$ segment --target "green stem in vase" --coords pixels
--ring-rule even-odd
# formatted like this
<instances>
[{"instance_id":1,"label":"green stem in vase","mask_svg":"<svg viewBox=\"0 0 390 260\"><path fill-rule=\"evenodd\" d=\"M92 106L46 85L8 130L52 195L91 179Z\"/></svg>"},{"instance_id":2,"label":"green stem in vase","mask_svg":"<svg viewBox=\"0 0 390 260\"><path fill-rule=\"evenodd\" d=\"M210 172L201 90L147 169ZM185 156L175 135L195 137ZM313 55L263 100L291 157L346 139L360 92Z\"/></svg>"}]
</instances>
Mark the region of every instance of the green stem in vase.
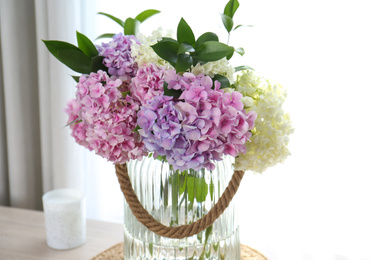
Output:
<instances>
[{"instance_id":1,"label":"green stem in vase","mask_svg":"<svg viewBox=\"0 0 390 260\"><path fill-rule=\"evenodd\" d=\"M172 189L172 195L171 193L172 199L172 213L171 226L176 225L178 225L179 221L179 201L178 203L179 195L179 179L180 171L178 170L174 172L172 176L172 181L171 185Z\"/></svg>"},{"instance_id":2,"label":"green stem in vase","mask_svg":"<svg viewBox=\"0 0 390 260\"><path fill-rule=\"evenodd\" d=\"M206 200L208 193L213 200L214 190L214 185L213 180L208 185L205 179L205 171L203 170L199 173L192 169L181 172L179 170L175 171L171 168L172 175L169 179L171 186L172 211L171 226L178 225L179 223L179 211L184 202L185 212L195 214L193 211L195 202L199 205ZM201 244L204 244L203 250L199 257L202 260L210 256L211 251L206 252L208 242L213 230L213 226L209 226L205 231L205 235L203 238L203 232L198 235L198 239ZM190 218L185 222L188 224L192 223L194 218ZM198 215L202 212L198 211L196 214ZM204 207L202 211L204 215ZM195 256L188 259L193 259Z\"/></svg>"},{"instance_id":3,"label":"green stem in vase","mask_svg":"<svg viewBox=\"0 0 390 260\"><path fill-rule=\"evenodd\" d=\"M205 255L207 259L208 257L209 259L210 255L211 252L210 251L206 253L207 242L212 232L213 228L212 224L211 226L209 226L206 230L204 245L203 251L202 252L199 258L199 260L203 260L205 257Z\"/></svg>"}]
</instances>

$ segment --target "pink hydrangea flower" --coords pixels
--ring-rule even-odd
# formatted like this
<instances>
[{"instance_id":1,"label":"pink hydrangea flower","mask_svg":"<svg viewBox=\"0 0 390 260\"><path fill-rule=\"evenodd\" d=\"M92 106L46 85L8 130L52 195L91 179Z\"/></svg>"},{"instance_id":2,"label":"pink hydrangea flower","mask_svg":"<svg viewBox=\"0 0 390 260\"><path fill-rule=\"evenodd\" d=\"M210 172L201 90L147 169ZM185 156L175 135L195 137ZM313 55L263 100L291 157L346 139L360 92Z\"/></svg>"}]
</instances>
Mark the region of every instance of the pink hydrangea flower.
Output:
<instances>
[{"instance_id":1,"label":"pink hydrangea flower","mask_svg":"<svg viewBox=\"0 0 390 260\"><path fill-rule=\"evenodd\" d=\"M149 100L156 96L163 94L164 74L165 70L158 67L155 64L151 63L147 65L139 68L135 76L132 80L130 86L130 91L131 95L138 99L142 105L146 104L148 100Z\"/></svg>"},{"instance_id":2,"label":"pink hydrangea flower","mask_svg":"<svg viewBox=\"0 0 390 260\"><path fill-rule=\"evenodd\" d=\"M87 127L86 123L80 120L78 114L79 110L80 112L80 107L76 100L77 99L73 99L68 102L67 107L65 111L69 116L67 124L68 123L69 125L71 130L71 134L75 139L77 143L91 150L87 141L86 140L86 131Z\"/></svg>"},{"instance_id":3,"label":"pink hydrangea flower","mask_svg":"<svg viewBox=\"0 0 390 260\"><path fill-rule=\"evenodd\" d=\"M154 152L154 156L165 156L167 161L172 165L175 170L185 170L190 168L197 170L204 168L211 170L215 169L214 161L221 160L223 155L236 156L240 153L246 153L245 143L251 136L250 131L253 127L256 116L254 112L246 113L243 109L243 105L241 101L242 96L239 92L227 93L220 89L220 83L216 81L213 86L212 78L201 74L196 76L191 73L185 73L181 76L174 71L166 71L165 78L169 89L181 90L183 94L177 99L162 95L156 96L143 106L138 113L138 124L141 128L140 133L148 150Z\"/></svg>"},{"instance_id":4,"label":"pink hydrangea flower","mask_svg":"<svg viewBox=\"0 0 390 260\"><path fill-rule=\"evenodd\" d=\"M66 110L69 116L69 122L77 121L71 125L72 135L80 145L82 145L116 164L124 163L132 159L140 159L147 154L142 141L138 133L133 131L137 124L137 119L136 114L141 104L135 99L130 96L122 97L121 91L128 91L128 84L118 79L114 80L110 78L106 72L100 71L89 75L80 77L79 82L76 87L76 99L70 101Z\"/></svg>"}]
</instances>

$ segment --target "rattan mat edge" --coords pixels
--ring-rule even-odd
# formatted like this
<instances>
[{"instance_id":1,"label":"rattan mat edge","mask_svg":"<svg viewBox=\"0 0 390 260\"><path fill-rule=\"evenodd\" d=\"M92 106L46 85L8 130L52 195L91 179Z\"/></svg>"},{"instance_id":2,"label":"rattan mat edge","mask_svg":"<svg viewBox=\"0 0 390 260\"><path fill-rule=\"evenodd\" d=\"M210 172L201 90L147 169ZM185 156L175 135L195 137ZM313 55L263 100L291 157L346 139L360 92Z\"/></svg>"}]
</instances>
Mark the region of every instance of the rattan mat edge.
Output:
<instances>
[{"instance_id":1,"label":"rattan mat edge","mask_svg":"<svg viewBox=\"0 0 390 260\"><path fill-rule=\"evenodd\" d=\"M123 260L123 242L117 244L97 255L90 260ZM241 245L241 260L267 260L267 258L259 252L256 250L252 248L245 245Z\"/></svg>"}]
</instances>

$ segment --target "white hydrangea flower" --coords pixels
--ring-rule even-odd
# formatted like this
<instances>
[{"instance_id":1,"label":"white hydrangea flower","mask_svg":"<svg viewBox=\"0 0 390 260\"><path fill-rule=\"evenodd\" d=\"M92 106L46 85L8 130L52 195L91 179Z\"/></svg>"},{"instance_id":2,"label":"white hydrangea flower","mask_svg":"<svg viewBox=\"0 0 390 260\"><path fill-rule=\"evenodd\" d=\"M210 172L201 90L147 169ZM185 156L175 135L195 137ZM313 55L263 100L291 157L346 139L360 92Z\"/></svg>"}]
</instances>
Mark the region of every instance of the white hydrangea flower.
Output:
<instances>
[{"instance_id":1,"label":"white hydrangea flower","mask_svg":"<svg viewBox=\"0 0 390 260\"><path fill-rule=\"evenodd\" d=\"M140 44L134 44L131 46L132 50L131 54L139 66L143 66L149 63L153 63L160 67L167 69L174 69L169 63L158 56L152 48L151 46L155 44L164 37L171 37L172 33L171 31L166 32L160 27L156 30L154 30L150 36L146 36L141 33L137 35L137 39L139 40Z\"/></svg>"},{"instance_id":2,"label":"white hydrangea flower","mask_svg":"<svg viewBox=\"0 0 390 260\"><path fill-rule=\"evenodd\" d=\"M249 108L253 107L254 105L254 99L251 97L247 96L243 96L243 98L241 100L244 106L244 108L248 109Z\"/></svg>"},{"instance_id":3,"label":"white hydrangea flower","mask_svg":"<svg viewBox=\"0 0 390 260\"><path fill-rule=\"evenodd\" d=\"M226 58L224 58L217 61L211 62L206 62L208 63L202 65L198 64L194 67L195 66L191 66L191 72L196 75L203 74L204 74L213 78L216 74L219 74L224 76L229 79L230 83L234 82L234 75L235 71L234 67L231 66L229 62Z\"/></svg>"},{"instance_id":4,"label":"white hydrangea flower","mask_svg":"<svg viewBox=\"0 0 390 260\"><path fill-rule=\"evenodd\" d=\"M257 113L257 117L250 141L246 142L247 154L237 156L234 167L238 170L250 170L254 172L261 173L268 168L284 161L290 153L287 147L289 140L289 135L293 133L293 129L289 115L283 111L282 106L287 94L285 90L281 85L277 84L258 76L254 71L245 71L237 76L237 80L235 86L236 90L243 94L243 101L247 111L253 110ZM248 98L252 98L253 104L250 103Z\"/></svg>"}]
</instances>

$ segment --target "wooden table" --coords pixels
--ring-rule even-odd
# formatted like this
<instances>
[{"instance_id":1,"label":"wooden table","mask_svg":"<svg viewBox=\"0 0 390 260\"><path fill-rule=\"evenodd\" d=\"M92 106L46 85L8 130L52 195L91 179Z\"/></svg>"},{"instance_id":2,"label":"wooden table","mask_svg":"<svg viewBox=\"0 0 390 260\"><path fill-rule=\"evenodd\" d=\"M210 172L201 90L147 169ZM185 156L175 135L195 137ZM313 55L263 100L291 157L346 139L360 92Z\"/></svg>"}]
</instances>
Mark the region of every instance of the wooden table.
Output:
<instances>
[{"instance_id":1,"label":"wooden table","mask_svg":"<svg viewBox=\"0 0 390 260\"><path fill-rule=\"evenodd\" d=\"M60 251L49 248L46 243L46 239L43 212L23 209L12 208L0 206L0 260L54 260L88 260L108 248L122 241L123 241L123 224L110 223L94 220L87 220L87 236L85 244L72 250Z\"/></svg>"}]
</instances>

